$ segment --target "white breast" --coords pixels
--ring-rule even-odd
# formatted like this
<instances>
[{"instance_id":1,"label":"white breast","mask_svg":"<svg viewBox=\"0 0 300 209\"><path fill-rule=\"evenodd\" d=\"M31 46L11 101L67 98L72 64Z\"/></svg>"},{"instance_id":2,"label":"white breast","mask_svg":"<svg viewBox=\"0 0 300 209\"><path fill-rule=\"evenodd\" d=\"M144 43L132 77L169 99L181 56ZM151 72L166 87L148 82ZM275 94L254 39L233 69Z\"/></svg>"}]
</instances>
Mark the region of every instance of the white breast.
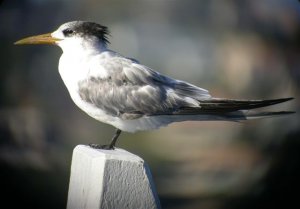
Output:
<instances>
[{"instance_id":1,"label":"white breast","mask_svg":"<svg viewBox=\"0 0 300 209\"><path fill-rule=\"evenodd\" d=\"M108 76L108 71L101 66L101 58L105 59L110 53L103 53L103 55L99 54L95 56L83 57L74 57L73 54L63 54L60 59L59 64L59 72L69 92L72 99L77 106L89 115L95 119L104 123L106 123L124 131L131 132L154 129L167 125L172 122L176 118L160 116L162 117L155 117L147 116L132 120L124 120L121 118L109 115L105 112L92 104L82 100L79 94L78 88L78 83L83 80L91 76L105 77ZM96 57L98 59L92 59Z\"/></svg>"},{"instance_id":2,"label":"white breast","mask_svg":"<svg viewBox=\"0 0 300 209\"><path fill-rule=\"evenodd\" d=\"M80 98L78 91L78 82L85 79L89 76L89 63L90 57L80 58L74 58L73 56L69 56L65 54L63 54L60 59L59 64L59 72L63 81L67 88L72 99L77 106L89 115L94 118L102 122L109 123L115 121L115 117L108 115L100 109L91 104L86 102Z\"/></svg>"}]
</instances>

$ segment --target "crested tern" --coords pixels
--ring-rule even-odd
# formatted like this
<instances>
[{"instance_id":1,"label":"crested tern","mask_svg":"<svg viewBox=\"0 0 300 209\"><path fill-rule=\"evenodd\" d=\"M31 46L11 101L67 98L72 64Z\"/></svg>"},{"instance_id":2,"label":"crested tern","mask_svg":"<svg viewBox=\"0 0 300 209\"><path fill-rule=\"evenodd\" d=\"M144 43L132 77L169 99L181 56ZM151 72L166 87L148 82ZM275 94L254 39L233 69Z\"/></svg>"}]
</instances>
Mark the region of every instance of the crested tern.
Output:
<instances>
[{"instance_id":1,"label":"crested tern","mask_svg":"<svg viewBox=\"0 0 300 209\"><path fill-rule=\"evenodd\" d=\"M132 132L156 129L174 122L189 121L212 121L216 120L229 121L237 121L274 116L285 115L293 112L288 111L270 112L258 112L253 109L285 102L293 98L284 98L268 100L240 100L216 98L211 96L208 91L184 81L174 79L161 74L131 58L127 58L107 48L109 31L107 27L96 23L83 21L72 21L62 25L54 32L30 37L19 40L14 44L51 44L59 46L63 52L59 61L59 73L68 90L71 97L76 105L94 119L116 127L116 131L109 145L93 145L93 147L113 150L121 131Z\"/></svg>"}]
</instances>

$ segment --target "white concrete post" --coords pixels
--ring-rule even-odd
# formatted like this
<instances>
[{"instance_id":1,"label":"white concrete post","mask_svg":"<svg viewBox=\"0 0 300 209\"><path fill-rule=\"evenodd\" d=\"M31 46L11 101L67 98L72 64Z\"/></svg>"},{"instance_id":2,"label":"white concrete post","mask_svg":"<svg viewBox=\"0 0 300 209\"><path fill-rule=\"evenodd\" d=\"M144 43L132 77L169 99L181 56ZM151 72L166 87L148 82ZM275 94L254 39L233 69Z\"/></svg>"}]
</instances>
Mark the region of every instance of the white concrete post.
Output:
<instances>
[{"instance_id":1,"label":"white concrete post","mask_svg":"<svg viewBox=\"0 0 300 209\"><path fill-rule=\"evenodd\" d=\"M78 145L73 152L67 207L67 209L153 209L157 209L161 208L151 175L150 170L144 160L137 156L122 149L108 150L102 150L94 149L84 145Z\"/></svg>"}]
</instances>

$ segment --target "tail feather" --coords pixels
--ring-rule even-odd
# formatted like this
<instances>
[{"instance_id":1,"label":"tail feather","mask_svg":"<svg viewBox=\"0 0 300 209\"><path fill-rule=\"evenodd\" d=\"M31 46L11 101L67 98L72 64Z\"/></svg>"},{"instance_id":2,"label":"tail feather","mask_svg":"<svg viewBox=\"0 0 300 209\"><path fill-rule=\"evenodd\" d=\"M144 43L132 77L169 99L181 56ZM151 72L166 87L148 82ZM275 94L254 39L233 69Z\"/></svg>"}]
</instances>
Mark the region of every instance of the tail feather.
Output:
<instances>
[{"instance_id":1,"label":"tail feather","mask_svg":"<svg viewBox=\"0 0 300 209\"><path fill-rule=\"evenodd\" d=\"M191 115L189 116L198 115L205 115L214 120L229 120L236 121L253 119L285 115L295 113L291 111L266 112L260 112L252 110L257 108L264 107L277 104L288 101L294 99L290 97L291 98L286 98L266 100L241 100L219 99L215 98L208 100L199 101L200 103L199 107L183 107L173 112L172 115Z\"/></svg>"},{"instance_id":2,"label":"tail feather","mask_svg":"<svg viewBox=\"0 0 300 209\"><path fill-rule=\"evenodd\" d=\"M214 110L227 112L241 110L248 110L263 107L277 104L285 102L294 99L292 98L280 98L282 99L262 100L237 100L221 99L217 99L202 101L200 103L201 108L205 110Z\"/></svg>"},{"instance_id":3,"label":"tail feather","mask_svg":"<svg viewBox=\"0 0 300 209\"><path fill-rule=\"evenodd\" d=\"M154 115L158 117L144 117L139 120L130 120L135 122L131 124L132 126L132 130L136 130L136 121L139 121L139 130L146 130L155 129L169 124L174 122L191 121L230 121L237 122L247 120L265 118L277 116L282 116L292 114L296 112L290 111L278 111L260 112L252 109L276 104L291 100L293 98L282 98L284 99L266 100L252 100L248 101L242 100L228 100L214 99L210 101L201 102L199 107L185 107L167 114L166 113Z\"/></svg>"},{"instance_id":4,"label":"tail feather","mask_svg":"<svg viewBox=\"0 0 300 209\"><path fill-rule=\"evenodd\" d=\"M246 110L248 111L238 111L227 114L224 115L224 118L235 121L248 120L264 118L280 116L283 116L295 113L296 112L290 111L274 111L266 112L250 111Z\"/></svg>"},{"instance_id":5,"label":"tail feather","mask_svg":"<svg viewBox=\"0 0 300 209\"><path fill-rule=\"evenodd\" d=\"M224 99L220 99L212 98L214 99L200 101L200 103L199 107L183 107L174 112L173 114L180 115L185 115L206 114L222 114L231 113L236 111L240 112L244 110L250 110L252 109L264 107L281 103L294 99L292 98L286 98L267 100L236 100ZM274 115L286 113L284 112L273 112ZM263 113L263 114L267 116L267 113Z\"/></svg>"}]
</instances>

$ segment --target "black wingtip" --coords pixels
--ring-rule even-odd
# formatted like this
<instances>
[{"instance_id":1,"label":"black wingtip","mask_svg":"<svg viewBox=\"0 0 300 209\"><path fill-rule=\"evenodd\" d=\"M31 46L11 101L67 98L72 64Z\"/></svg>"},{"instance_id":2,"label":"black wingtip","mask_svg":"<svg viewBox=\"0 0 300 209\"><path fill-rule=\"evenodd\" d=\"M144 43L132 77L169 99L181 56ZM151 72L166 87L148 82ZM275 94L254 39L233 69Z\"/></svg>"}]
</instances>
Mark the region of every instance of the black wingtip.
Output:
<instances>
[{"instance_id":1,"label":"black wingtip","mask_svg":"<svg viewBox=\"0 0 300 209\"><path fill-rule=\"evenodd\" d=\"M286 97L288 98L274 99L273 100L275 103L276 104L289 101L294 99L294 97ZM271 99L270 101L272 101Z\"/></svg>"},{"instance_id":2,"label":"black wingtip","mask_svg":"<svg viewBox=\"0 0 300 209\"><path fill-rule=\"evenodd\" d=\"M250 100L248 108L246 109L254 109L258 108L265 107L278 104L286 102L291 100L295 98L292 97L287 97L289 98L272 99L268 100L262 100L255 102L255 99L252 103Z\"/></svg>"},{"instance_id":3,"label":"black wingtip","mask_svg":"<svg viewBox=\"0 0 300 209\"><path fill-rule=\"evenodd\" d=\"M264 103L268 105L269 107L269 105L273 105L289 101L295 99L292 97L289 97L287 98L274 99L261 101Z\"/></svg>"},{"instance_id":4,"label":"black wingtip","mask_svg":"<svg viewBox=\"0 0 300 209\"><path fill-rule=\"evenodd\" d=\"M240 110L248 110L265 107L278 104L281 103L286 102L293 99L293 97L290 97L286 98L275 99L263 100L245 100L225 99L214 98L210 100L208 100L200 101L200 108L195 112L211 113L217 113L232 112ZM189 112L193 112L194 114L195 110L195 108L191 108L194 110L190 111L190 107L188 111ZM186 107L184 112L188 112Z\"/></svg>"},{"instance_id":5,"label":"black wingtip","mask_svg":"<svg viewBox=\"0 0 300 209\"><path fill-rule=\"evenodd\" d=\"M253 109L263 107L265 107L278 104L286 102L291 100L295 98L292 97L287 97L289 98L272 99L264 100L252 100L246 101L246 109ZM242 100L241 101L242 103Z\"/></svg>"}]
</instances>

